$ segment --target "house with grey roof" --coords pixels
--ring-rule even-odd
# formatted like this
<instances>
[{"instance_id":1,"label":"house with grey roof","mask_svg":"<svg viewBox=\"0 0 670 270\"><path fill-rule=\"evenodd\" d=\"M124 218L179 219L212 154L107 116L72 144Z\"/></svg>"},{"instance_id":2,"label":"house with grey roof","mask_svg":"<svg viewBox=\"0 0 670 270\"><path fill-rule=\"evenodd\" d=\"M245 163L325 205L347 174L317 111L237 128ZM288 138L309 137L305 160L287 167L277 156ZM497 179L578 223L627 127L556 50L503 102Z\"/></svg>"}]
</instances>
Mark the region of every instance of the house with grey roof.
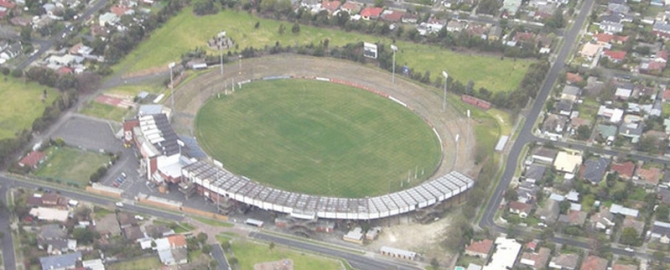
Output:
<instances>
[{"instance_id":1,"label":"house with grey roof","mask_svg":"<svg viewBox=\"0 0 670 270\"><path fill-rule=\"evenodd\" d=\"M579 255L577 254L559 254L553 258L552 259L549 264L549 268L556 269L572 270L577 269L579 259Z\"/></svg>"},{"instance_id":2,"label":"house with grey roof","mask_svg":"<svg viewBox=\"0 0 670 270\"><path fill-rule=\"evenodd\" d=\"M561 95L561 99L564 100L568 100L573 102L577 100L579 97L581 93L581 89L575 86L570 85L566 85L563 89Z\"/></svg>"},{"instance_id":3,"label":"house with grey roof","mask_svg":"<svg viewBox=\"0 0 670 270\"><path fill-rule=\"evenodd\" d=\"M75 268L77 262L82 259L82 253L79 251L67 254L59 255L44 257L39 258L42 270L63 270Z\"/></svg>"},{"instance_id":4,"label":"house with grey roof","mask_svg":"<svg viewBox=\"0 0 670 270\"><path fill-rule=\"evenodd\" d=\"M618 132L619 130L619 135L629 138L630 138L632 143L637 143L643 133L645 125L644 122L638 122L636 123L622 123L619 127Z\"/></svg>"},{"instance_id":5,"label":"house with grey roof","mask_svg":"<svg viewBox=\"0 0 670 270\"><path fill-rule=\"evenodd\" d=\"M603 179L610 163L610 158L600 157L598 158L592 158L585 161L580 170L580 178L584 180L589 181L591 184L596 185Z\"/></svg>"},{"instance_id":6,"label":"house with grey roof","mask_svg":"<svg viewBox=\"0 0 670 270\"><path fill-rule=\"evenodd\" d=\"M531 156L534 161L550 164L554 164L553 163L558 153L558 150L544 147L541 147L534 149Z\"/></svg>"},{"instance_id":7,"label":"house with grey roof","mask_svg":"<svg viewBox=\"0 0 670 270\"><path fill-rule=\"evenodd\" d=\"M65 228L58 224L45 224L47 225L42 225L40 228L40 232L38 236L38 238L49 240L52 239L62 239L66 237L67 235Z\"/></svg>"},{"instance_id":8,"label":"house with grey roof","mask_svg":"<svg viewBox=\"0 0 670 270\"><path fill-rule=\"evenodd\" d=\"M545 203L544 207L541 208L536 210L535 216L541 220L546 224L550 225L555 223L558 217L559 217L560 211L559 202L554 200L546 200Z\"/></svg>"},{"instance_id":9,"label":"house with grey roof","mask_svg":"<svg viewBox=\"0 0 670 270\"><path fill-rule=\"evenodd\" d=\"M542 180L544 176L546 171L546 167L540 165L535 164L528 166L524 174L526 181L536 182Z\"/></svg>"},{"instance_id":10,"label":"house with grey roof","mask_svg":"<svg viewBox=\"0 0 670 270\"><path fill-rule=\"evenodd\" d=\"M652 240L657 240L661 243L665 244L669 244L670 242L670 223L655 221L652 226L648 233L649 239Z\"/></svg>"}]
</instances>

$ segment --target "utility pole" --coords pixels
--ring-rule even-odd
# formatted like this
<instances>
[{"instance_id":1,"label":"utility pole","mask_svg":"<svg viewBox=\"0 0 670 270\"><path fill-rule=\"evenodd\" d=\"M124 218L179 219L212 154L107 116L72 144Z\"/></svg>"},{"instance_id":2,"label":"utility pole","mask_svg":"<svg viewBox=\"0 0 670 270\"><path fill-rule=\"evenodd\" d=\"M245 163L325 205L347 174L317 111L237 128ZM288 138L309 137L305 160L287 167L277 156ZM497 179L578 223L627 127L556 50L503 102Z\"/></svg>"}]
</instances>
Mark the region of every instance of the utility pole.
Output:
<instances>
[{"instance_id":1,"label":"utility pole","mask_svg":"<svg viewBox=\"0 0 670 270\"><path fill-rule=\"evenodd\" d=\"M442 112L445 112L446 108L446 98L447 90L448 78L448 74L446 71L442 71L442 74L445 78L445 83L444 88L443 99Z\"/></svg>"},{"instance_id":2,"label":"utility pole","mask_svg":"<svg viewBox=\"0 0 670 270\"><path fill-rule=\"evenodd\" d=\"M395 61L396 53L398 49L399 48L395 45L391 44L390 46L392 51L393 51L393 59L392 76L392 83L395 83L395 72L396 66Z\"/></svg>"}]
</instances>

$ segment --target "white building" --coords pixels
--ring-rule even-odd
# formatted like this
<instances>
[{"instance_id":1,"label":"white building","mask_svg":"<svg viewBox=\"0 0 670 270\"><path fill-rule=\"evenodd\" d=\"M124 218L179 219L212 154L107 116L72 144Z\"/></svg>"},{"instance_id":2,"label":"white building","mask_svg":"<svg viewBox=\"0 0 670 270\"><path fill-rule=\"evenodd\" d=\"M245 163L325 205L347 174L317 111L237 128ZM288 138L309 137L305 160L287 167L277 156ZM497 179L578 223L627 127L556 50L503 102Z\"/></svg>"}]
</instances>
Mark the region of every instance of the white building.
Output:
<instances>
[{"instance_id":1,"label":"white building","mask_svg":"<svg viewBox=\"0 0 670 270\"><path fill-rule=\"evenodd\" d=\"M492 255L490 263L483 267L483 270L503 270L512 269L522 247L523 246L514 239L509 239L502 237L498 237L495 242L496 246L496 249L493 255Z\"/></svg>"}]
</instances>

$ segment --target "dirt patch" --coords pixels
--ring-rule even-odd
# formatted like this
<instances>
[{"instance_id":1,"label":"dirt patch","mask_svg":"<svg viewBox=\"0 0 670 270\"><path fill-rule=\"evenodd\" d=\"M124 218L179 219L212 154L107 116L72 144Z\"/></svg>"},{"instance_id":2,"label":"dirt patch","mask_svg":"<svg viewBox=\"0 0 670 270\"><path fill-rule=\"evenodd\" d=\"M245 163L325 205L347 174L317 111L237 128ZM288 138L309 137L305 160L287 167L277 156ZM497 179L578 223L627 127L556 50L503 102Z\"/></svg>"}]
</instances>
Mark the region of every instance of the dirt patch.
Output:
<instances>
[{"instance_id":1,"label":"dirt patch","mask_svg":"<svg viewBox=\"0 0 670 270\"><path fill-rule=\"evenodd\" d=\"M293 270L293 261L289 259L285 259L283 260L271 262L258 263L254 265L254 270Z\"/></svg>"}]
</instances>

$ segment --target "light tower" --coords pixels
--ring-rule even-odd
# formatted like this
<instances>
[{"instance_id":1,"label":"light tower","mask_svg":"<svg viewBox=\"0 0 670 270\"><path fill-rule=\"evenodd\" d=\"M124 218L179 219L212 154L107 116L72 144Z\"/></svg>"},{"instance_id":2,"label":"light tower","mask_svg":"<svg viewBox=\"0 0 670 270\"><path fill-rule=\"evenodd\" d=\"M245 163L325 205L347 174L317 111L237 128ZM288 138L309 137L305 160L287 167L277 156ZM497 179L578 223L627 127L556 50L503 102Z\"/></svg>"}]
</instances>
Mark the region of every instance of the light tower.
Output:
<instances>
[{"instance_id":1,"label":"light tower","mask_svg":"<svg viewBox=\"0 0 670 270\"><path fill-rule=\"evenodd\" d=\"M447 90L448 78L448 74L446 71L442 71L442 74L445 78L445 83L444 88L443 99L442 112L445 112L446 108L446 98Z\"/></svg>"},{"instance_id":2,"label":"light tower","mask_svg":"<svg viewBox=\"0 0 670 270\"><path fill-rule=\"evenodd\" d=\"M398 47L396 45L392 44L390 45L392 52L393 50L393 59L392 76L392 83L395 83L395 71L396 67L395 60L396 53L398 49Z\"/></svg>"},{"instance_id":3,"label":"light tower","mask_svg":"<svg viewBox=\"0 0 670 270\"><path fill-rule=\"evenodd\" d=\"M173 68L175 65L174 61L169 64L170 74L170 80L171 98L171 108L174 113L174 91L173 72Z\"/></svg>"}]
</instances>

